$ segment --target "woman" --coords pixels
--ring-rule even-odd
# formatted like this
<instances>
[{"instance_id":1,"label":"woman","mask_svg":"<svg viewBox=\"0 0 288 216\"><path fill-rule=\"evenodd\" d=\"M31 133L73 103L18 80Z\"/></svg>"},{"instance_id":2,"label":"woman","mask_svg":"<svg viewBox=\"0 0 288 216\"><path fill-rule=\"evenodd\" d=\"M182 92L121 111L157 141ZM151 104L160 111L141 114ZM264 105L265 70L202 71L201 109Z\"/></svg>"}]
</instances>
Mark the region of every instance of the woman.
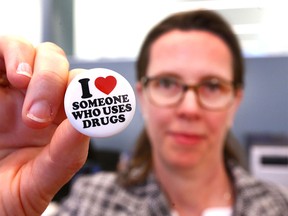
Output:
<instances>
[{"instance_id":1,"label":"woman","mask_svg":"<svg viewBox=\"0 0 288 216\"><path fill-rule=\"evenodd\" d=\"M137 92L145 124L145 128L139 140L135 153L127 170L117 176L113 174L102 174L80 180L75 186L71 197L63 204L62 211L74 215L206 215L284 215L288 209L287 194L257 181L247 175L239 166L235 157L224 144L243 94L243 65L240 49L235 36L225 21L212 11L201 11L186 12L173 15L160 23L148 34L140 52L137 64Z\"/></svg>"},{"instance_id":2,"label":"woman","mask_svg":"<svg viewBox=\"0 0 288 216\"><path fill-rule=\"evenodd\" d=\"M248 175L239 165L224 143L243 94L243 70L241 53L236 38L226 23L214 12L201 10L172 15L156 26L148 35L142 47L137 64L138 79L137 91L145 122L145 129L140 138L134 155L126 171L118 174L112 173L100 173L92 176L79 178L75 184L70 195L60 208L58 215L179 215L255 215L285 215L288 209L288 194L286 190L257 181ZM85 161L88 149L88 138L75 131L63 114L63 100L66 87L70 79L82 70L75 70L68 73L68 63L62 49L51 43L41 44L36 48L24 40L0 37L1 62L0 67L0 111L2 119L0 123L0 215L40 215L58 190L81 166Z\"/></svg>"}]
</instances>

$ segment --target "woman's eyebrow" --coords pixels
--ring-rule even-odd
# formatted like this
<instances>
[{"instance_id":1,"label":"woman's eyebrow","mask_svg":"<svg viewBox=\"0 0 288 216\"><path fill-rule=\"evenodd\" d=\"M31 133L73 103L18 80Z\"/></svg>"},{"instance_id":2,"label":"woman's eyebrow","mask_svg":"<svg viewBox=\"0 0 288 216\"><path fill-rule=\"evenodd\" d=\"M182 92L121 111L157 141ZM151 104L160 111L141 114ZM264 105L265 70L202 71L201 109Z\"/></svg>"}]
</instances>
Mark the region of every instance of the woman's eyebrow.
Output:
<instances>
[{"instance_id":1,"label":"woman's eyebrow","mask_svg":"<svg viewBox=\"0 0 288 216\"><path fill-rule=\"evenodd\" d=\"M221 81L230 82L232 82L232 80L228 79L218 75L208 75L201 77L199 81L201 82L206 80L217 79Z\"/></svg>"}]
</instances>

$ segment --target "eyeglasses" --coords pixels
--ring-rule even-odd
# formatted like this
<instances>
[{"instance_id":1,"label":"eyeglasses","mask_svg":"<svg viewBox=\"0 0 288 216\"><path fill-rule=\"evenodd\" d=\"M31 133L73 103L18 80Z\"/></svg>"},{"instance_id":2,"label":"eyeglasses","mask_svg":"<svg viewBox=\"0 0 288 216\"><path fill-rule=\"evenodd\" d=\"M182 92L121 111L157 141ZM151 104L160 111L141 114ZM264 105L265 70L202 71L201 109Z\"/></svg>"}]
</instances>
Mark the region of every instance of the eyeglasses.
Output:
<instances>
[{"instance_id":1,"label":"eyeglasses","mask_svg":"<svg viewBox=\"0 0 288 216\"><path fill-rule=\"evenodd\" d=\"M175 77L165 75L167 76L146 77L142 77L141 82L144 87L148 97L152 103L158 106L175 106L184 98L185 92L191 89L196 93L198 104L203 108L209 110L219 110L227 108L233 101L235 97L235 91L234 87L233 82L226 81L218 78L212 78L206 79L197 84L193 85L187 85L181 80Z\"/></svg>"}]
</instances>

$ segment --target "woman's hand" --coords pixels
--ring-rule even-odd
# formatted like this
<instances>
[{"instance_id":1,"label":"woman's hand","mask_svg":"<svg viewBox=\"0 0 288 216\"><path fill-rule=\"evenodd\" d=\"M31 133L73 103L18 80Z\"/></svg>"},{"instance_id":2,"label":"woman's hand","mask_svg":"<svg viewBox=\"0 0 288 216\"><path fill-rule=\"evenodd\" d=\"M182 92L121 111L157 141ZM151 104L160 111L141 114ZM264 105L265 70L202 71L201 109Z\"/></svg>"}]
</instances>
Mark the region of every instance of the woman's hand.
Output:
<instances>
[{"instance_id":1,"label":"woman's hand","mask_svg":"<svg viewBox=\"0 0 288 216\"><path fill-rule=\"evenodd\" d=\"M40 215L45 209L55 194L73 175L85 162L87 155L89 139L75 130L66 119L63 107L64 94L68 83L75 73L79 73L80 69L69 73L69 64L63 50L54 44L50 43L43 43L36 48L22 38L0 37L0 153L0 209L1 215Z\"/></svg>"}]
</instances>

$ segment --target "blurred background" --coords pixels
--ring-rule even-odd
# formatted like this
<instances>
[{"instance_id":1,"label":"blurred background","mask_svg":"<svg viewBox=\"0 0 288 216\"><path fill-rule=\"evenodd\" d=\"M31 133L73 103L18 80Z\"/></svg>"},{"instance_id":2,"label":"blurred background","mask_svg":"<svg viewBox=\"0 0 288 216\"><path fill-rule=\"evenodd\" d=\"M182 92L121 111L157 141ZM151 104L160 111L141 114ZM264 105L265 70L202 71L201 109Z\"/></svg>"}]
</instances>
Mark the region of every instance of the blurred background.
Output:
<instances>
[{"instance_id":1,"label":"blurred background","mask_svg":"<svg viewBox=\"0 0 288 216\"><path fill-rule=\"evenodd\" d=\"M12 34L25 37L36 45L43 41L50 41L56 43L64 49L70 60L72 68L80 67L84 68L105 67L117 71L128 79L131 84L135 84L134 65L142 40L152 26L167 15L174 12L203 8L217 11L224 16L232 26L241 44L245 60L246 76L245 96L233 128L234 135L244 149L248 156L247 162L250 170L256 177L288 184L288 42L288 6L285 0L167 0L147 0L143 1L121 0L60 0L12 0L6 1L0 0L1 5L0 22L0 35ZM119 159L124 160L128 157L132 149L136 138L143 125L139 109L137 109L134 119L127 129L118 135L109 138L101 139L92 138L91 143L92 155L96 152L100 168L93 165L93 169L113 170L118 165ZM112 166L105 167L110 161Z\"/></svg>"},{"instance_id":2,"label":"blurred background","mask_svg":"<svg viewBox=\"0 0 288 216\"><path fill-rule=\"evenodd\" d=\"M120 1L114 0L87 0L83 1L79 0L63 0L59 1L55 0L28 0L24 1L16 0L10 0L8 1L0 0L1 4L1 34L19 34L31 40L36 44L44 40L54 41L62 46L69 55L86 60L113 59L134 59L137 54L141 43L148 30L158 21L167 15L174 12L192 9L204 8L218 11L230 22L241 43L246 57L278 56L287 54L288 50L288 42L287 42L288 30L285 23L288 19L287 4L284 0L222 0L153 0L142 1L124 0Z\"/></svg>"}]
</instances>

